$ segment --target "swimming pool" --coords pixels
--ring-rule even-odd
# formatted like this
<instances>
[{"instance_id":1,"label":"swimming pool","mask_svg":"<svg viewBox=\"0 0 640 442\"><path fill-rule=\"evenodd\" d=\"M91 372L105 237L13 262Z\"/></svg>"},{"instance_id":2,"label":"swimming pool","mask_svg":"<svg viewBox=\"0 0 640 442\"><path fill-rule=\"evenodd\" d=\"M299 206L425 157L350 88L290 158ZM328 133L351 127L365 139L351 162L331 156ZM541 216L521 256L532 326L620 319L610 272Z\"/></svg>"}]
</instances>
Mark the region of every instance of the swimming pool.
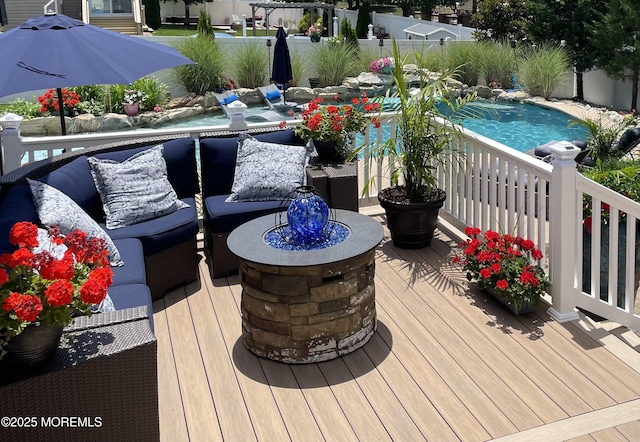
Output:
<instances>
[{"instance_id":1,"label":"swimming pool","mask_svg":"<svg viewBox=\"0 0 640 442\"><path fill-rule=\"evenodd\" d=\"M465 128L499 142L522 152L526 152L536 147L552 140L569 141L576 139L587 139L588 131L580 126L570 127L570 123L576 119L566 113L534 104L520 103L509 103L482 101L477 101L468 105L475 118L465 118L460 122Z\"/></svg>"},{"instance_id":2,"label":"swimming pool","mask_svg":"<svg viewBox=\"0 0 640 442\"><path fill-rule=\"evenodd\" d=\"M508 103L479 100L468 105L469 112L465 112L465 117L459 121L465 128L522 152L526 152L552 140L569 141L576 139L586 139L588 131L580 126L568 127L574 118L560 111L533 104L519 103ZM179 128L196 127L227 124L228 119L222 114L217 114L198 117L170 124L164 128ZM267 107L250 107L247 111L248 120L254 115L260 115ZM385 130L384 138L389 137L388 126ZM356 143L361 143L363 139L360 135ZM283 116L283 120L288 118Z\"/></svg>"}]
</instances>

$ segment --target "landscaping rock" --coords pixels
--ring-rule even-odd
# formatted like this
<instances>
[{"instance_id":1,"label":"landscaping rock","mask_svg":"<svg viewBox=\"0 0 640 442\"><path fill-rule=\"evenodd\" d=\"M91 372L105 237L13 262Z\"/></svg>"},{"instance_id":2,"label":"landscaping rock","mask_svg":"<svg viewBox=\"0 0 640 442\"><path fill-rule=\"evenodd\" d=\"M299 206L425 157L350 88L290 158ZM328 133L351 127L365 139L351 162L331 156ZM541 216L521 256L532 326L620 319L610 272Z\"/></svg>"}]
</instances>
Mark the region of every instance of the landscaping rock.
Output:
<instances>
[{"instance_id":1,"label":"landscaping rock","mask_svg":"<svg viewBox=\"0 0 640 442\"><path fill-rule=\"evenodd\" d=\"M24 119L20 125L20 134L23 136L50 136L61 135L61 127L59 115L54 117L41 117L25 120ZM72 126L72 119L69 117L65 117L65 124L68 129Z\"/></svg>"},{"instance_id":2,"label":"landscaping rock","mask_svg":"<svg viewBox=\"0 0 640 442\"><path fill-rule=\"evenodd\" d=\"M100 117L101 124L100 125L100 131L112 131L127 129L133 127L133 119L127 116L127 115L111 113L107 113Z\"/></svg>"},{"instance_id":3,"label":"landscaping rock","mask_svg":"<svg viewBox=\"0 0 640 442\"><path fill-rule=\"evenodd\" d=\"M475 88L475 90L479 98L488 99L492 98L492 89L487 86L480 85Z\"/></svg>"},{"instance_id":4,"label":"landscaping rock","mask_svg":"<svg viewBox=\"0 0 640 442\"><path fill-rule=\"evenodd\" d=\"M258 90L256 89L244 88L236 89L236 93L239 99L244 103L248 105L261 104L263 103L263 99Z\"/></svg>"},{"instance_id":5,"label":"landscaping rock","mask_svg":"<svg viewBox=\"0 0 640 442\"><path fill-rule=\"evenodd\" d=\"M214 92L208 90L205 94L204 99L202 105L205 109L211 109L216 106L218 105L217 99L215 97Z\"/></svg>"},{"instance_id":6,"label":"landscaping rock","mask_svg":"<svg viewBox=\"0 0 640 442\"><path fill-rule=\"evenodd\" d=\"M190 93L182 97L173 98L165 105L165 109L172 109L185 106L197 95L194 93Z\"/></svg>"},{"instance_id":7,"label":"landscaping rock","mask_svg":"<svg viewBox=\"0 0 640 442\"><path fill-rule=\"evenodd\" d=\"M314 89L306 87L292 87L287 89L286 96L287 94L287 100L292 101L299 103L306 103L315 97Z\"/></svg>"},{"instance_id":8,"label":"landscaping rock","mask_svg":"<svg viewBox=\"0 0 640 442\"><path fill-rule=\"evenodd\" d=\"M100 122L94 115L90 114L82 114L72 119L72 123L69 129L69 132L72 133L95 132L99 130L100 126Z\"/></svg>"}]
</instances>

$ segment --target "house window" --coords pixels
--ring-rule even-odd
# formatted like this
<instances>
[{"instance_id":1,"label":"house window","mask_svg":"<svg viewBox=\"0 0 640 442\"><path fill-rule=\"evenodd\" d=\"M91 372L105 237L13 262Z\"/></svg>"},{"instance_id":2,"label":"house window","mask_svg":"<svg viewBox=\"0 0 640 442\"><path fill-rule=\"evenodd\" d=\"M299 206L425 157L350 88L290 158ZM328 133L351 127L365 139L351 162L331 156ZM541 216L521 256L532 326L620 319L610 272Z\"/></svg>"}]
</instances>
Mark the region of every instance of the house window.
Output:
<instances>
[{"instance_id":1,"label":"house window","mask_svg":"<svg viewBox=\"0 0 640 442\"><path fill-rule=\"evenodd\" d=\"M91 10L91 15L112 14L127 14L131 15L133 13L132 8L132 0L90 0Z\"/></svg>"}]
</instances>

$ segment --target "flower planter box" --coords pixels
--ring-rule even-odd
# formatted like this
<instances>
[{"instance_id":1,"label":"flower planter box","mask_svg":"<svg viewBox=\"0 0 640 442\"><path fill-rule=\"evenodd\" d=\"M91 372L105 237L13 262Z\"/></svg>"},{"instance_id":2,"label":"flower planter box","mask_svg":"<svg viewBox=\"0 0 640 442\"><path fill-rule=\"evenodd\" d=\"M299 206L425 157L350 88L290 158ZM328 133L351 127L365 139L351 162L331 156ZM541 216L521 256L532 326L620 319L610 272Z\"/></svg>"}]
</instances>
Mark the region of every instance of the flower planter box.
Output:
<instances>
[{"instance_id":1,"label":"flower planter box","mask_svg":"<svg viewBox=\"0 0 640 442\"><path fill-rule=\"evenodd\" d=\"M494 290L489 288L485 288L484 291L488 293L514 314L517 315L525 314L533 312L536 308L529 301L525 300L521 302L516 306L508 297L501 296L498 292Z\"/></svg>"}]
</instances>

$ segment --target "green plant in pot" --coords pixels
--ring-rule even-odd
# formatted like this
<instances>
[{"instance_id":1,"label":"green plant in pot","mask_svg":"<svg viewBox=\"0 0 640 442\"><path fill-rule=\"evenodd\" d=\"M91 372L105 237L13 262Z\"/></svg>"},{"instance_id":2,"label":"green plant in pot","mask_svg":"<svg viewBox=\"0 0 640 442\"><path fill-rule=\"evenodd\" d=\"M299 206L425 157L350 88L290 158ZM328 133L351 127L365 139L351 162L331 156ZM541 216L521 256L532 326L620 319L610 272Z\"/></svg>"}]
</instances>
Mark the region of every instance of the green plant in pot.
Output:
<instances>
[{"instance_id":1,"label":"green plant in pot","mask_svg":"<svg viewBox=\"0 0 640 442\"><path fill-rule=\"evenodd\" d=\"M420 69L420 88L416 91L410 91L410 85L405 78L405 64L394 39L393 46L395 93L399 103L397 127L386 143L372 145L371 154L379 162L387 161L391 186L380 190L377 197L386 214L387 222L394 245L403 248L422 248L430 245L437 223L438 213L446 198L446 192L438 186L436 176L437 168L456 157L456 152L450 147L460 127L452 121L463 106L476 98L475 94L464 97L453 98L456 94L450 81L451 73L445 73L431 79ZM445 115L439 111L444 108L449 109ZM373 181L365 184L365 192ZM367 146L361 146L358 150L362 150Z\"/></svg>"}]
</instances>

